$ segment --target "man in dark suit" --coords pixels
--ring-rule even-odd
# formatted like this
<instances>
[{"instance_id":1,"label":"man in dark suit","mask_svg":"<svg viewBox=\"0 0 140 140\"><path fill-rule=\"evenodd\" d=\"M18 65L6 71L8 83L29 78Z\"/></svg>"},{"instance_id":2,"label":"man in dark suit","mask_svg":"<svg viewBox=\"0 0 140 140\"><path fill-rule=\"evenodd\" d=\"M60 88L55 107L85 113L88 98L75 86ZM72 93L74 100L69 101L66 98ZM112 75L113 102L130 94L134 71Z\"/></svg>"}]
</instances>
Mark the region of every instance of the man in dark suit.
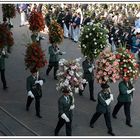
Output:
<instances>
[{"instance_id":1,"label":"man in dark suit","mask_svg":"<svg viewBox=\"0 0 140 140\"><path fill-rule=\"evenodd\" d=\"M6 50L2 49L0 51L0 68L1 76L1 80L3 84L3 89L6 90L8 88L6 83L5 74L5 58L9 57L7 56L5 51Z\"/></svg>"},{"instance_id":2,"label":"man in dark suit","mask_svg":"<svg viewBox=\"0 0 140 140\"><path fill-rule=\"evenodd\" d=\"M127 126L132 127L131 120L130 111L130 107L133 95L133 91L135 90L131 82L129 80L128 82L124 80L120 82L119 85L119 91L118 102L114 108L114 109L112 114L113 118L117 119L117 116L116 116L121 107L124 106L124 110L126 118L126 125L129 125Z\"/></svg>"},{"instance_id":3,"label":"man in dark suit","mask_svg":"<svg viewBox=\"0 0 140 140\"><path fill-rule=\"evenodd\" d=\"M56 75L59 65L59 59L60 61L59 55L62 55L63 54L59 49L58 45L56 43L52 43L51 47L50 45L49 47L49 51L48 51L50 55L49 59L49 63L48 67L46 71L46 75L49 75L49 73L54 66L54 79L57 80L57 76Z\"/></svg>"},{"instance_id":4,"label":"man in dark suit","mask_svg":"<svg viewBox=\"0 0 140 140\"><path fill-rule=\"evenodd\" d=\"M109 85L105 84L103 84L101 85L102 89L98 94L98 103L96 108L96 112L93 116L90 122L90 127L93 128L94 126L94 124L96 121L101 115L102 114L104 114L104 116L107 128L108 128L108 134L112 135L113 136L115 135L112 130L111 122L110 113L110 104L113 99L113 94L110 93L110 90Z\"/></svg>"},{"instance_id":5,"label":"man in dark suit","mask_svg":"<svg viewBox=\"0 0 140 140\"><path fill-rule=\"evenodd\" d=\"M31 38L32 42L36 42L40 44L41 44L41 40L44 40L46 38L40 35L39 34L37 31L33 31L33 35L32 33Z\"/></svg>"},{"instance_id":6,"label":"man in dark suit","mask_svg":"<svg viewBox=\"0 0 140 140\"><path fill-rule=\"evenodd\" d=\"M42 95L41 86L43 85L44 81L39 78L39 74L36 69L32 69L34 70L31 70L32 76L31 74L28 78L27 76L26 85L28 96L26 106L26 110L29 111L29 108L34 98L35 98L35 102L36 114L37 117L42 118L42 116L40 114L40 99Z\"/></svg>"},{"instance_id":7,"label":"man in dark suit","mask_svg":"<svg viewBox=\"0 0 140 140\"><path fill-rule=\"evenodd\" d=\"M86 59L82 62L83 72L84 70L83 78L86 79L89 85L90 99L90 100L95 101L96 101L94 97L94 66L91 60L89 59L91 58L87 58L86 56ZM80 91L79 94L82 95L82 91ZM87 84L84 84L84 89L86 85Z\"/></svg>"},{"instance_id":8,"label":"man in dark suit","mask_svg":"<svg viewBox=\"0 0 140 140\"><path fill-rule=\"evenodd\" d=\"M58 113L59 120L55 129L55 136L58 136L58 134L63 125L66 124L66 134L67 136L71 136L72 134L72 127L71 129L72 121L72 111L75 107L74 103L73 102L73 98L70 94L70 92L67 87L66 87L62 90L63 94L59 99L58 101L58 105L59 115Z\"/></svg>"}]
</instances>

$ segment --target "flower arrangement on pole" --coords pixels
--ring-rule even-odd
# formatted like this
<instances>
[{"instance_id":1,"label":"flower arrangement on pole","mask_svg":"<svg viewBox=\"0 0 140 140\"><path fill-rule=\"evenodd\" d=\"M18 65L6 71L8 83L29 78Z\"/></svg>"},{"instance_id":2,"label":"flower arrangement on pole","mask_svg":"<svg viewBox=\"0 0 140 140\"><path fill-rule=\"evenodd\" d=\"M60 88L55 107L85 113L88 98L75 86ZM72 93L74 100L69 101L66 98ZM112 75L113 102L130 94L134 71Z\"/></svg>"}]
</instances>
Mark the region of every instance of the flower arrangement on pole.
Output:
<instances>
[{"instance_id":1,"label":"flower arrangement on pole","mask_svg":"<svg viewBox=\"0 0 140 140\"><path fill-rule=\"evenodd\" d=\"M120 76L119 75L120 70L119 69L119 64L116 58L115 54L112 53L110 49L111 48L107 48L102 52L101 52L97 61L96 62L97 67L96 70L96 78L98 83L100 84L104 84L109 82L113 82L115 83L118 79L119 81Z\"/></svg>"},{"instance_id":2,"label":"flower arrangement on pole","mask_svg":"<svg viewBox=\"0 0 140 140\"><path fill-rule=\"evenodd\" d=\"M136 80L139 76L139 63L138 65L134 56L129 50L124 47L126 46L122 47L121 47L117 49L116 57L119 63L120 75L120 77L126 81L132 80Z\"/></svg>"},{"instance_id":3,"label":"flower arrangement on pole","mask_svg":"<svg viewBox=\"0 0 140 140\"><path fill-rule=\"evenodd\" d=\"M50 25L49 28L49 40L51 44L53 43L60 44L63 40L64 32L61 26L54 20L52 20Z\"/></svg>"},{"instance_id":4,"label":"flower arrangement on pole","mask_svg":"<svg viewBox=\"0 0 140 140\"><path fill-rule=\"evenodd\" d=\"M91 22L86 25L85 25L81 31L80 42L81 51L84 56L87 56L92 59L96 59L100 53L101 52L102 52L104 48L105 48L107 44L108 34L108 30L104 28L103 27L100 23L96 23L96 24L92 22Z\"/></svg>"},{"instance_id":5,"label":"flower arrangement on pole","mask_svg":"<svg viewBox=\"0 0 140 140\"><path fill-rule=\"evenodd\" d=\"M13 34L8 28L8 27L3 24L0 24L0 48L6 48L8 53L12 52L11 51L11 47L14 45L14 41Z\"/></svg>"},{"instance_id":6,"label":"flower arrangement on pole","mask_svg":"<svg viewBox=\"0 0 140 140\"><path fill-rule=\"evenodd\" d=\"M67 87L71 92L78 93L80 88L81 91L82 90L84 89L83 84L85 84L87 81L84 79L82 77L83 74L82 73L80 70L81 70L80 63L79 65L80 58L78 58L74 60L70 60L60 59L59 64L59 69L57 74L58 80L57 86L56 89L62 91L64 87Z\"/></svg>"},{"instance_id":7,"label":"flower arrangement on pole","mask_svg":"<svg viewBox=\"0 0 140 140\"><path fill-rule=\"evenodd\" d=\"M30 70L34 69L38 70L43 67L47 64L47 60L46 59L45 54L42 50L40 46L39 48L39 43L34 42L30 44L27 44L26 48L27 46L27 48L25 56L25 60L24 58L25 61L26 69L30 69Z\"/></svg>"},{"instance_id":8,"label":"flower arrangement on pole","mask_svg":"<svg viewBox=\"0 0 140 140\"><path fill-rule=\"evenodd\" d=\"M36 31L39 32L44 30L45 28L45 24L43 16L41 12L36 12L38 11L33 10L30 15L29 22L29 26L30 24L29 28L32 32Z\"/></svg>"}]
</instances>

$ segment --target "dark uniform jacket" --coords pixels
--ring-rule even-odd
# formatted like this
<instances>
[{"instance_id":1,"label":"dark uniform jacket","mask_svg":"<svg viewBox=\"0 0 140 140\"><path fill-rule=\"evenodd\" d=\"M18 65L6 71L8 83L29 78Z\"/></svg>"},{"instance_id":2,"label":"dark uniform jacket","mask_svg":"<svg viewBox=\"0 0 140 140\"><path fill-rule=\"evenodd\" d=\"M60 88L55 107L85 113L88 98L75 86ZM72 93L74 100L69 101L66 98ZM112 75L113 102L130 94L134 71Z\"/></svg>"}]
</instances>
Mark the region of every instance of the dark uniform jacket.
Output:
<instances>
[{"instance_id":1,"label":"dark uniform jacket","mask_svg":"<svg viewBox=\"0 0 140 140\"><path fill-rule=\"evenodd\" d=\"M93 67L92 66L92 64L88 62L87 58L86 60L82 62L82 66L84 71L83 78L87 80L88 81L93 80L94 73L89 71L89 68Z\"/></svg>"},{"instance_id":2,"label":"dark uniform jacket","mask_svg":"<svg viewBox=\"0 0 140 140\"><path fill-rule=\"evenodd\" d=\"M31 36L32 42L36 42L40 43L40 42L42 38L40 35L39 40L37 40L38 35L36 34L32 34Z\"/></svg>"},{"instance_id":3,"label":"dark uniform jacket","mask_svg":"<svg viewBox=\"0 0 140 140\"><path fill-rule=\"evenodd\" d=\"M4 70L5 68L5 58L7 58L7 56L2 54L1 56L0 54L0 70Z\"/></svg>"},{"instance_id":4,"label":"dark uniform jacket","mask_svg":"<svg viewBox=\"0 0 140 140\"><path fill-rule=\"evenodd\" d=\"M39 84L35 84L36 78L35 79L32 75L28 77L27 78L27 79L26 85L27 84L26 86L27 92L31 91L34 95L36 97L41 97L42 96L42 92L41 87ZM39 77L38 80L41 80ZM44 82L45 82L44 78L43 81Z\"/></svg>"},{"instance_id":5,"label":"dark uniform jacket","mask_svg":"<svg viewBox=\"0 0 140 140\"><path fill-rule=\"evenodd\" d=\"M63 55L62 54L61 52L55 53L60 49L57 47L49 46L49 53L50 55L49 62L58 62L60 58L59 59L59 55Z\"/></svg>"},{"instance_id":6,"label":"dark uniform jacket","mask_svg":"<svg viewBox=\"0 0 140 140\"><path fill-rule=\"evenodd\" d=\"M98 93L98 103L96 109L97 112L103 113L110 112L110 105L107 105L105 101L106 100L110 98L110 93L108 94L109 93L105 93L102 91Z\"/></svg>"},{"instance_id":7,"label":"dark uniform jacket","mask_svg":"<svg viewBox=\"0 0 140 140\"><path fill-rule=\"evenodd\" d=\"M122 80L119 84L119 92L118 101L121 102L131 102L132 100L133 92L129 94L128 95L127 90L131 90L133 88L132 84L129 83L129 87L127 87L126 83L123 81Z\"/></svg>"},{"instance_id":8,"label":"dark uniform jacket","mask_svg":"<svg viewBox=\"0 0 140 140\"><path fill-rule=\"evenodd\" d=\"M26 83L27 85L26 86L27 92L32 90L32 86L35 84L36 78L35 78L31 75L32 76L27 77L27 82Z\"/></svg>"},{"instance_id":9,"label":"dark uniform jacket","mask_svg":"<svg viewBox=\"0 0 140 140\"><path fill-rule=\"evenodd\" d=\"M69 14L65 16L64 20L65 26L66 24L67 29L69 29L69 24L71 20L72 16Z\"/></svg>"},{"instance_id":10,"label":"dark uniform jacket","mask_svg":"<svg viewBox=\"0 0 140 140\"><path fill-rule=\"evenodd\" d=\"M81 18L80 17L76 17L74 20L74 22L76 25L75 24L74 29L77 27L79 27L81 20Z\"/></svg>"},{"instance_id":11,"label":"dark uniform jacket","mask_svg":"<svg viewBox=\"0 0 140 140\"><path fill-rule=\"evenodd\" d=\"M70 110L70 106L72 105L72 97L71 96L67 96L69 97L69 101L67 102L64 95L63 95L59 98L58 103L58 105L59 115L57 116L61 117L61 116L64 112L68 118L71 119L72 119L72 110Z\"/></svg>"}]
</instances>

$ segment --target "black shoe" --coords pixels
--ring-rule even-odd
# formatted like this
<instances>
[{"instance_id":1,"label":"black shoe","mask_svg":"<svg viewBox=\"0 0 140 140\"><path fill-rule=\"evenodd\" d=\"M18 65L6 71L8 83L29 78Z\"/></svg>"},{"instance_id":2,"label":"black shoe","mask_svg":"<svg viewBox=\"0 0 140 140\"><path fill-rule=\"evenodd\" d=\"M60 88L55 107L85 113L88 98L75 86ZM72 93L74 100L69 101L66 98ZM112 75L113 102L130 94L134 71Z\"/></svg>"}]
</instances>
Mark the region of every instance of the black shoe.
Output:
<instances>
[{"instance_id":1,"label":"black shoe","mask_svg":"<svg viewBox=\"0 0 140 140\"><path fill-rule=\"evenodd\" d=\"M29 107L26 107L26 111L29 111Z\"/></svg>"},{"instance_id":2,"label":"black shoe","mask_svg":"<svg viewBox=\"0 0 140 140\"><path fill-rule=\"evenodd\" d=\"M49 74L47 71L46 73L47 77Z\"/></svg>"},{"instance_id":3,"label":"black shoe","mask_svg":"<svg viewBox=\"0 0 140 140\"><path fill-rule=\"evenodd\" d=\"M75 44L76 43L79 42L74 40Z\"/></svg>"},{"instance_id":4,"label":"black shoe","mask_svg":"<svg viewBox=\"0 0 140 140\"><path fill-rule=\"evenodd\" d=\"M112 114L112 117L115 119L117 119L117 116Z\"/></svg>"},{"instance_id":5,"label":"black shoe","mask_svg":"<svg viewBox=\"0 0 140 140\"><path fill-rule=\"evenodd\" d=\"M115 136L115 135L112 131L108 131L108 134L112 135L110 136Z\"/></svg>"},{"instance_id":6,"label":"black shoe","mask_svg":"<svg viewBox=\"0 0 140 140\"><path fill-rule=\"evenodd\" d=\"M9 87L5 86L4 85L3 90L5 90Z\"/></svg>"},{"instance_id":7,"label":"black shoe","mask_svg":"<svg viewBox=\"0 0 140 140\"><path fill-rule=\"evenodd\" d=\"M96 102L96 99L92 98L90 98L91 101Z\"/></svg>"},{"instance_id":8,"label":"black shoe","mask_svg":"<svg viewBox=\"0 0 140 140\"><path fill-rule=\"evenodd\" d=\"M36 116L39 118L42 118L42 116L37 114Z\"/></svg>"},{"instance_id":9,"label":"black shoe","mask_svg":"<svg viewBox=\"0 0 140 140\"><path fill-rule=\"evenodd\" d=\"M91 126L89 127L94 128L94 125L92 124L89 125Z\"/></svg>"},{"instance_id":10,"label":"black shoe","mask_svg":"<svg viewBox=\"0 0 140 140\"><path fill-rule=\"evenodd\" d=\"M83 93L81 92L78 93L80 94L78 95L83 96Z\"/></svg>"},{"instance_id":11,"label":"black shoe","mask_svg":"<svg viewBox=\"0 0 140 140\"><path fill-rule=\"evenodd\" d=\"M126 125L130 126L128 127L132 127L134 126L130 123L126 123Z\"/></svg>"},{"instance_id":12,"label":"black shoe","mask_svg":"<svg viewBox=\"0 0 140 140\"><path fill-rule=\"evenodd\" d=\"M57 77L54 77L54 80L58 80Z\"/></svg>"}]
</instances>

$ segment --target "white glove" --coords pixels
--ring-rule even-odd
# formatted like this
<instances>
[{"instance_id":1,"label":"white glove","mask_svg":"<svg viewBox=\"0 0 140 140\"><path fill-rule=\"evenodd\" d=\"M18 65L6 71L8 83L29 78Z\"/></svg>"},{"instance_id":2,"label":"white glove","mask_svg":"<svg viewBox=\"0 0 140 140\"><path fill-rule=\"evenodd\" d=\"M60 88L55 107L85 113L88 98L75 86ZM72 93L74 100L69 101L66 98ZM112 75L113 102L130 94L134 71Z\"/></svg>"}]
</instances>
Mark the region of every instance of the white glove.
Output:
<instances>
[{"instance_id":1,"label":"white glove","mask_svg":"<svg viewBox=\"0 0 140 140\"><path fill-rule=\"evenodd\" d=\"M66 54L66 52L62 52L62 54Z\"/></svg>"},{"instance_id":2,"label":"white glove","mask_svg":"<svg viewBox=\"0 0 140 140\"><path fill-rule=\"evenodd\" d=\"M38 37L37 35L36 40L39 41L39 36Z\"/></svg>"},{"instance_id":3,"label":"white glove","mask_svg":"<svg viewBox=\"0 0 140 140\"><path fill-rule=\"evenodd\" d=\"M134 88L130 90L134 91L136 89Z\"/></svg>"},{"instance_id":4,"label":"white glove","mask_svg":"<svg viewBox=\"0 0 140 140\"><path fill-rule=\"evenodd\" d=\"M95 66L93 65L95 64L92 64L92 68L93 70Z\"/></svg>"},{"instance_id":5,"label":"white glove","mask_svg":"<svg viewBox=\"0 0 140 140\"><path fill-rule=\"evenodd\" d=\"M66 122L70 122L69 118L67 117L65 113L64 112L61 116L61 118L63 118Z\"/></svg>"},{"instance_id":6,"label":"white glove","mask_svg":"<svg viewBox=\"0 0 140 140\"><path fill-rule=\"evenodd\" d=\"M43 36L41 36L41 39L45 40L46 38Z\"/></svg>"},{"instance_id":7,"label":"white glove","mask_svg":"<svg viewBox=\"0 0 140 140\"><path fill-rule=\"evenodd\" d=\"M110 94L110 98L112 102L114 100L113 95L114 94Z\"/></svg>"},{"instance_id":8,"label":"white glove","mask_svg":"<svg viewBox=\"0 0 140 140\"><path fill-rule=\"evenodd\" d=\"M30 91L28 91L28 96L31 96L29 97L34 98L34 96L32 92Z\"/></svg>"},{"instance_id":9,"label":"white glove","mask_svg":"<svg viewBox=\"0 0 140 140\"><path fill-rule=\"evenodd\" d=\"M6 55L6 53L4 49L2 51L3 56L4 55Z\"/></svg>"},{"instance_id":10,"label":"white glove","mask_svg":"<svg viewBox=\"0 0 140 140\"><path fill-rule=\"evenodd\" d=\"M55 53L56 54L60 52L59 48Z\"/></svg>"},{"instance_id":11,"label":"white glove","mask_svg":"<svg viewBox=\"0 0 140 140\"><path fill-rule=\"evenodd\" d=\"M134 88L130 89L132 90L127 90L127 94L129 94L136 89Z\"/></svg>"},{"instance_id":12,"label":"white glove","mask_svg":"<svg viewBox=\"0 0 140 140\"><path fill-rule=\"evenodd\" d=\"M76 107L75 106L74 104L70 106L70 110L72 110Z\"/></svg>"},{"instance_id":13,"label":"white glove","mask_svg":"<svg viewBox=\"0 0 140 140\"><path fill-rule=\"evenodd\" d=\"M111 99L110 98L106 100L105 101L108 106L111 102Z\"/></svg>"},{"instance_id":14,"label":"white glove","mask_svg":"<svg viewBox=\"0 0 140 140\"><path fill-rule=\"evenodd\" d=\"M131 90L127 90L127 94L130 94L132 92L132 88Z\"/></svg>"},{"instance_id":15,"label":"white glove","mask_svg":"<svg viewBox=\"0 0 140 140\"><path fill-rule=\"evenodd\" d=\"M92 67L88 69L91 73L93 69L93 68Z\"/></svg>"},{"instance_id":16,"label":"white glove","mask_svg":"<svg viewBox=\"0 0 140 140\"><path fill-rule=\"evenodd\" d=\"M37 84L37 83L40 84L41 87L43 84L43 80L37 80L39 81L35 81L35 84Z\"/></svg>"}]
</instances>

